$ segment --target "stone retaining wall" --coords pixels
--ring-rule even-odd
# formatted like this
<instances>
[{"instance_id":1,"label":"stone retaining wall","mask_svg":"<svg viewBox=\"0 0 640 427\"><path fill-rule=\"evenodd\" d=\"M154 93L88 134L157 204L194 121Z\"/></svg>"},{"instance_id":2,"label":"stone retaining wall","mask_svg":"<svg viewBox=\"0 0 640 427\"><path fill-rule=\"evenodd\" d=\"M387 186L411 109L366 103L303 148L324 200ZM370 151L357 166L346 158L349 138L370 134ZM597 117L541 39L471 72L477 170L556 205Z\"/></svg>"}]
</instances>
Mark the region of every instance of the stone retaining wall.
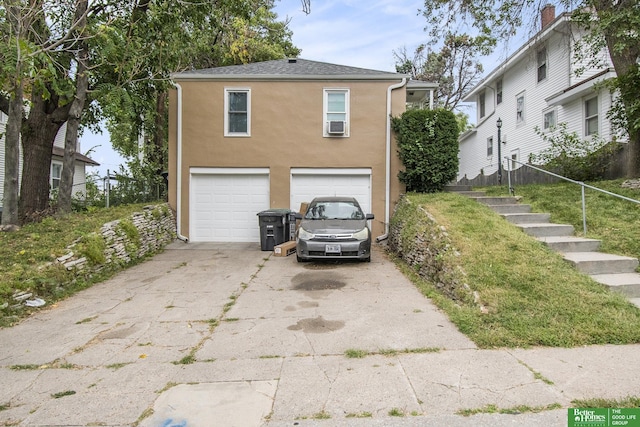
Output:
<instances>
[{"instance_id":1,"label":"stone retaining wall","mask_svg":"<svg viewBox=\"0 0 640 427\"><path fill-rule=\"evenodd\" d=\"M411 267L424 279L432 283L436 289L450 299L459 302L475 299L469 287L465 282L465 276L456 259L460 254L452 245L445 227L438 224L435 218L421 206L411 202L407 197L403 196L397 206L391 221L388 239L388 247Z\"/></svg>"},{"instance_id":2,"label":"stone retaining wall","mask_svg":"<svg viewBox=\"0 0 640 427\"><path fill-rule=\"evenodd\" d=\"M167 204L145 206L142 212L136 212L128 218L110 222L103 225L98 235L82 237L66 248L68 253L61 257L57 258L57 262L63 264L68 270L90 268L99 270L111 264L125 265L135 260L143 258L160 250L176 238L176 228L175 219L172 211ZM97 263L93 260L88 260L81 248L92 238L103 240L104 251L101 258L103 262Z\"/></svg>"}]
</instances>

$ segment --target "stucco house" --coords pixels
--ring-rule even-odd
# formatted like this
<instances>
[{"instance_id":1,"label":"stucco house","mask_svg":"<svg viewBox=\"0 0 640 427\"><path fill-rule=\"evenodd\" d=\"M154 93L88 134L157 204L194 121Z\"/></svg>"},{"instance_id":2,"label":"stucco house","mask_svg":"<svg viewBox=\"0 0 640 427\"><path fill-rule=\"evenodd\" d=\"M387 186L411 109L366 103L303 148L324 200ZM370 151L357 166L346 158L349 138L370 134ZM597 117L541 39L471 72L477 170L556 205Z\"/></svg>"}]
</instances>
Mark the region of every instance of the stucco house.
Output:
<instances>
[{"instance_id":1,"label":"stucco house","mask_svg":"<svg viewBox=\"0 0 640 427\"><path fill-rule=\"evenodd\" d=\"M75 157L75 167L73 179L74 184L72 192L72 196L76 199L83 200L86 196L86 166L99 166L99 164L87 156L80 153L80 148L78 145ZM50 189L55 190L59 185L61 177L64 152L64 141L66 130L66 122L57 133L52 150L52 158L50 172ZM4 188L5 154L5 134L4 130L7 122L7 116L2 112L0 112L0 212L2 212L2 204Z\"/></svg>"},{"instance_id":2,"label":"stucco house","mask_svg":"<svg viewBox=\"0 0 640 427\"><path fill-rule=\"evenodd\" d=\"M195 242L260 242L260 233L257 213L268 209L285 208L298 212L302 202L308 202L315 196L355 196L365 211L376 215L371 225L374 237L385 235L392 210L404 189L397 176L402 166L397 156L396 143L391 132L389 118L403 113L407 102L432 102L434 84L409 81L406 75L319 62L295 58L183 72L172 75L176 89L170 93L169 144L169 204L176 212L179 237Z\"/></svg>"},{"instance_id":3,"label":"stucco house","mask_svg":"<svg viewBox=\"0 0 640 427\"><path fill-rule=\"evenodd\" d=\"M591 65L589 56L578 62L574 54L583 35L580 29L572 23L568 12L555 17L555 7L548 5L541 11L542 29L518 50L490 73L468 93L464 101L474 103L476 107L476 127L460 136L459 167L458 180L493 174L498 170L498 154L526 164L531 154L538 154L550 146L536 132L536 127L543 132L549 132L560 123L566 123L568 133L576 132L580 138L586 139L598 136L608 141L614 136L611 124L606 116L615 96L608 91L597 84L616 75L607 52L601 51L598 66ZM520 164L503 160L503 170L520 168ZM498 147L497 119L502 121L500 151Z\"/></svg>"}]
</instances>

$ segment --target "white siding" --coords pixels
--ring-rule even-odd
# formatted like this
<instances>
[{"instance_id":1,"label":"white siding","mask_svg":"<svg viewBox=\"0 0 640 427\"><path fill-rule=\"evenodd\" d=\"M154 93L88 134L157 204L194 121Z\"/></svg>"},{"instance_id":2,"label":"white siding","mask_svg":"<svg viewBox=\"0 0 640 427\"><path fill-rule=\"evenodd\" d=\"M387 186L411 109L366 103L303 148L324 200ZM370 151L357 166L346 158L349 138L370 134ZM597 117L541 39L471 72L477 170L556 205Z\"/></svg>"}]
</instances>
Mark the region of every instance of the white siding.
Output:
<instances>
[{"instance_id":1,"label":"white siding","mask_svg":"<svg viewBox=\"0 0 640 427\"><path fill-rule=\"evenodd\" d=\"M502 140L501 153L503 158L517 152L520 162L528 161L530 154L536 154L547 148L547 143L537 134L535 129L544 129L544 113L554 108L556 112L556 123L567 122L569 132L575 131L581 138L584 134L584 117L583 106L584 98L580 97L565 104L551 107L546 99L563 92L576 83L571 45L572 41L571 36L565 29L561 31L552 31L546 40L531 45L529 50L519 53L502 73L494 71L488 75L492 78L482 83L487 95L487 113L482 120L478 118L476 132L460 142L458 179L465 177L472 179L482 173L489 176L498 170L497 118L502 120ZM599 96L599 131L601 136L608 139L611 125L605 116L611 105L611 95L601 92ZM539 82L537 76L537 52L542 46L546 46L547 54L547 77ZM524 120L518 124L516 118L516 101L520 94L524 94ZM503 82L502 104L495 105L495 91L496 83L501 77ZM488 157L486 152L487 140L492 135L494 139L493 156ZM593 75L602 70L588 70ZM584 74L578 81L584 81Z\"/></svg>"}]
</instances>

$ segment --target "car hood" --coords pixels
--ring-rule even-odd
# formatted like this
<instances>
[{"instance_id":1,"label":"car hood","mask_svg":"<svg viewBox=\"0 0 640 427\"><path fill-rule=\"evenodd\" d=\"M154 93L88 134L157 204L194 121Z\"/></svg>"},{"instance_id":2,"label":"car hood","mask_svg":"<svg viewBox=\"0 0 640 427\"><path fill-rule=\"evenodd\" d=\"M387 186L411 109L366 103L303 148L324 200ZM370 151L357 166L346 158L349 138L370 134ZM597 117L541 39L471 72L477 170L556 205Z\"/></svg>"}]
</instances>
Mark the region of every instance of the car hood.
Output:
<instances>
[{"instance_id":1,"label":"car hood","mask_svg":"<svg viewBox=\"0 0 640 427\"><path fill-rule=\"evenodd\" d=\"M302 220L300 226L310 233L317 234L345 234L358 232L364 228L367 224L367 220L333 220L329 219L325 220Z\"/></svg>"}]
</instances>

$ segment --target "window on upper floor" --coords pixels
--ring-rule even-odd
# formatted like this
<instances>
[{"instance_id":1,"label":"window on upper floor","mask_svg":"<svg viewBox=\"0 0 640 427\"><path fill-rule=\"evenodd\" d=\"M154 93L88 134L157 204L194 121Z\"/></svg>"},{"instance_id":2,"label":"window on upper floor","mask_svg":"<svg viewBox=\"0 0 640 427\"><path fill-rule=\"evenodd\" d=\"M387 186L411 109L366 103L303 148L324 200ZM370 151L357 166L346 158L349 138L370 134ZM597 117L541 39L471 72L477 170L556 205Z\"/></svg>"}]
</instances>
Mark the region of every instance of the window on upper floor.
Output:
<instances>
[{"instance_id":1,"label":"window on upper floor","mask_svg":"<svg viewBox=\"0 0 640 427\"><path fill-rule=\"evenodd\" d=\"M493 138L492 136L487 138L487 157L492 157L493 155Z\"/></svg>"},{"instance_id":2,"label":"window on upper floor","mask_svg":"<svg viewBox=\"0 0 640 427\"><path fill-rule=\"evenodd\" d=\"M60 185L62 169L62 163L56 161L52 161L51 165L50 176L50 186L51 190L56 190Z\"/></svg>"},{"instance_id":3,"label":"window on upper floor","mask_svg":"<svg viewBox=\"0 0 640 427\"><path fill-rule=\"evenodd\" d=\"M496 83L496 103L497 105L502 103L503 95L503 81L501 77Z\"/></svg>"},{"instance_id":4,"label":"window on upper floor","mask_svg":"<svg viewBox=\"0 0 640 427\"><path fill-rule=\"evenodd\" d=\"M598 133L599 122L598 113L598 96L585 100L584 105L585 127L585 136L593 135Z\"/></svg>"},{"instance_id":5,"label":"window on upper floor","mask_svg":"<svg viewBox=\"0 0 640 427\"><path fill-rule=\"evenodd\" d=\"M486 95L484 91L478 95L478 104L479 118L483 118L486 114Z\"/></svg>"},{"instance_id":6,"label":"window on upper floor","mask_svg":"<svg viewBox=\"0 0 640 427\"><path fill-rule=\"evenodd\" d=\"M543 130L546 131L552 130L556 125L557 124L556 119L556 113L555 109L544 112L543 117Z\"/></svg>"},{"instance_id":7,"label":"window on upper floor","mask_svg":"<svg viewBox=\"0 0 640 427\"><path fill-rule=\"evenodd\" d=\"M349 97L350 93L348 89L324 89L324 123L323 136L328 137L344 137L349 136Z\"/></svg>"},{"instance_id":8,"label":"window on upper floor","mask_svg":"<svg viewBox=\"0 0 640 427\"><path fill-rule=\"evenodd\" d=\"M537 51L537 82L541 82L542 80L546 79L547 75L547 50L545 46Z\"/></svg>"},{"instance_id":9,"label":"window on upper floor","mask_svg":"<svg viewBox=\"0 0 640 427\"><path fill-rule=\"evenodd\" d=\"M251 122L251 104L250 89L244 88L227 88L225 91L225 113L224 136L250 136Z\"/></svg>"},{"instance_id":10,"label":"window on upper floor","mask_svg":"<svg viewBox=\"0 0 640 427\"><path fill-rule=\"evenodd\" d=\"M525 106L525 98L524 93L523 93L516 95L516 122L517 124L522 123L524 122Z\"/></svg>"}]
</instances>

